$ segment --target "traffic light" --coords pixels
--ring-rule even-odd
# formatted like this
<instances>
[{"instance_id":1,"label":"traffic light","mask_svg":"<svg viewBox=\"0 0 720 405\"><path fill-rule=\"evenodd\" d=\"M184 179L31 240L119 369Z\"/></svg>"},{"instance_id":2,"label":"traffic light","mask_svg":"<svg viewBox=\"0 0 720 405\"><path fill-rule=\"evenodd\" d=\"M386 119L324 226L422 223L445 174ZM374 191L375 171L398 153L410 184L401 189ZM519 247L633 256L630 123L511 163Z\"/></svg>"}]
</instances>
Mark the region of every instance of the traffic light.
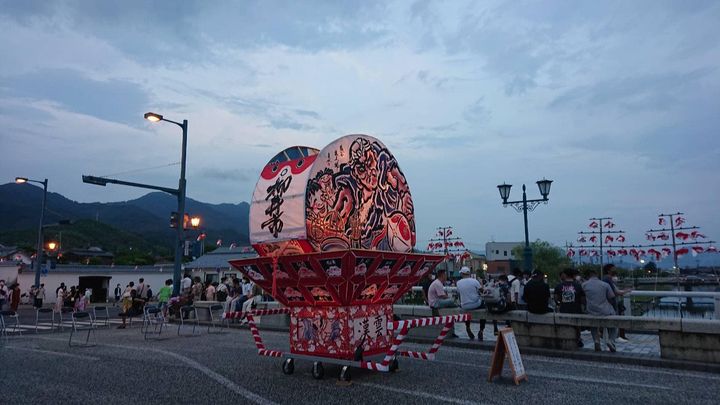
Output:
<instances>
[{"instance_id":1,"label":"traffic light","mask_svg":"<svg viewBox=\"0 0 720 405\"><path fill-rule=\"evenodd\" d=\"M170 227L173 228L177 228L178 220L178 216L179 218L178 212L171 212L170 221Z\"/></svg>"},{"instance_id":2,"label":"traffic light","mask_svg":"<svg viewBox=\"0 0 720 405\"><path fill-rule=\"evenodd\" d=\"M198 229L200 222L200 218L198 217L190 218L189 214L185 213L183 220L183 230ZM170 221L170 227L175 228L177 227L179 215L178 212L171 212Z\"/></svg>"}]
</instances>

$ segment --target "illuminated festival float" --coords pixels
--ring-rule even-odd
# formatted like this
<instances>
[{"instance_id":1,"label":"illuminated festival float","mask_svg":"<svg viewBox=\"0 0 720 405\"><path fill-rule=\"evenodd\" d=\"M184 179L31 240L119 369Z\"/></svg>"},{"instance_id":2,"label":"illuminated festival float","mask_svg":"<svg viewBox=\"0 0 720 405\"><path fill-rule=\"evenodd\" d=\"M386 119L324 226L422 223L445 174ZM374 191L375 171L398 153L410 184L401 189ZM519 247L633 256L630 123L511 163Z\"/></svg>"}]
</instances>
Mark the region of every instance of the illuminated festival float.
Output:
<instances>
[{"instance_id":1,"label":"illuminated festival float","mask_svg":"<svg viewBox=\"0 0 720 405\"><path fill-rule=\"evenodd\" d=\"M455 322L470 319L468 314L394 321L392 305L445 257L436 255L412 253L416 240L414 209L407 181L395 158L379 140L366 135L348 135L336 140L320 151L309 147L291 147L274 156L263 170L255 188L250 209L250 241L260 257L231 261L232 265L276 299L284 307L277 309L225 313L226 319L246 316L260 355L286 358L282 369L287 375L294 371L294 359L313 360L313 376L320 379L324 374L322 361L343 366L339 379L350 380L348 366L387 372L397 369L397 355L431 360ZM290 314L290 353L266 349L255 324L254 316ZM428 352L413 352L397 350L411 327L444 324L438 338ZM367 359L376 356L378 362Z\"/></svg>"}]
</instances>

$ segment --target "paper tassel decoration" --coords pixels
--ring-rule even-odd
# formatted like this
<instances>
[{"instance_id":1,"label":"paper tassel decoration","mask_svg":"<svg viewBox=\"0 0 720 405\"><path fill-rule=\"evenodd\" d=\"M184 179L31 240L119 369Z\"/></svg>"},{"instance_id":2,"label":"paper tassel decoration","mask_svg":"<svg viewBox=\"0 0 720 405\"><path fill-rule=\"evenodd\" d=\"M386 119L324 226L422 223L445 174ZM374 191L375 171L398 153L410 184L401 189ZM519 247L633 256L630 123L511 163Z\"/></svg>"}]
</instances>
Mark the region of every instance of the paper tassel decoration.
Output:
<instances>
[{"instance_id":1,"label":"paper tassel decoration","mask_svg":"<svg viewBox=\"0 0 720 405\"><path fill-rule=\"evenodd\" d=\"M702 234L695 230L691 232L690 236L692 239L705 238L706 238L706 236Z\"/></svg>"},{"instance_id":2,"label":"paper tassel decoration","mask_svg":"<svg viewBox=\"0 0 720 405\"><path fill-rule=\"evenodd\" d=\"M681 248L676 250L676 256L679 257L681 256L689 253L689 249L685 248Z\"/></svg>"},{"instance_id":3,"label":"paper tassel decoration","mask_svg":"<svg viewBox=\"0 0 720 405\"><path fill-rule=\"evenodd\" d=\"M659 261L661 257L662 253L659 251L655 249L650 249L646 252L649 254L654 256L656 261Z\"/></svg>"}]
</instances>

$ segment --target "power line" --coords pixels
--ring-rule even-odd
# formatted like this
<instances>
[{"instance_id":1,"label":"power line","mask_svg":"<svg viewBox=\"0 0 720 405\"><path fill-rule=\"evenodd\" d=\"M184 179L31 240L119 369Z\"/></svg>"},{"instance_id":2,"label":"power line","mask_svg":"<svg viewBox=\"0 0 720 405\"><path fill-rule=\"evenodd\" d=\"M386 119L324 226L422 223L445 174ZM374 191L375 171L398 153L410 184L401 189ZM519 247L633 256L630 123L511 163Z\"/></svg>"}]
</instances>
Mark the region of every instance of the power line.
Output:
<instances>
[{"instance_id":1,"label":"power line","mask_svg":"<svg viewBox=\"0 0 720 405\"><path fill-rule=\"evenodd\" d=\"M174 163L170 163L158 166L149 167L130 170L127 171L110 174L103 175L98 177L113 177L115 176L128 174L135 173L152 170L167 167L180 165L180 162L172 162Z\"/></svg>"}]
</instances>

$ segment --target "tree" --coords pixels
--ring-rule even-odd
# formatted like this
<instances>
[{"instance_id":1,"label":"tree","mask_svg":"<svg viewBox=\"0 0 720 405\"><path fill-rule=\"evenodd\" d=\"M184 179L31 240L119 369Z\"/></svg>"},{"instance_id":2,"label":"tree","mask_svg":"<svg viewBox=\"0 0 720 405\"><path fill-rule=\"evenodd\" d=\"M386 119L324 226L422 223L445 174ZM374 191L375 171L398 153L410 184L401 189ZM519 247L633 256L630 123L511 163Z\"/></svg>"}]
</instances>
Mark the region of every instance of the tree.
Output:
<instances>
[{"instance_id":1,"label":"tree","mask_svg":"<svg viewBox=\"0 0 720 405\"><path fill-rule=\"evenodd\" d=\"M648 261L643 268L644 272L648 274L653 274L657 272L657 266L655 262L653 261Z\"/></svg>"},{"instance_id":2,"label":"tree","mask_svg":"<svg viewBox=\"0 0 720 405\"><path fill-rule=\"evenodd\" d=\"M564 250L546 241L542 241L538 239L530 244L533 256L533 268L544 272L547 276L549 283L556 283L559 279L559 273L565 268L572 267L572 262L566 255ZM523 244L515 247L512 251L514 257L518 258L523 258ZM522 259L518 262L523 263Z\"/></svg>"}]
</instances>

